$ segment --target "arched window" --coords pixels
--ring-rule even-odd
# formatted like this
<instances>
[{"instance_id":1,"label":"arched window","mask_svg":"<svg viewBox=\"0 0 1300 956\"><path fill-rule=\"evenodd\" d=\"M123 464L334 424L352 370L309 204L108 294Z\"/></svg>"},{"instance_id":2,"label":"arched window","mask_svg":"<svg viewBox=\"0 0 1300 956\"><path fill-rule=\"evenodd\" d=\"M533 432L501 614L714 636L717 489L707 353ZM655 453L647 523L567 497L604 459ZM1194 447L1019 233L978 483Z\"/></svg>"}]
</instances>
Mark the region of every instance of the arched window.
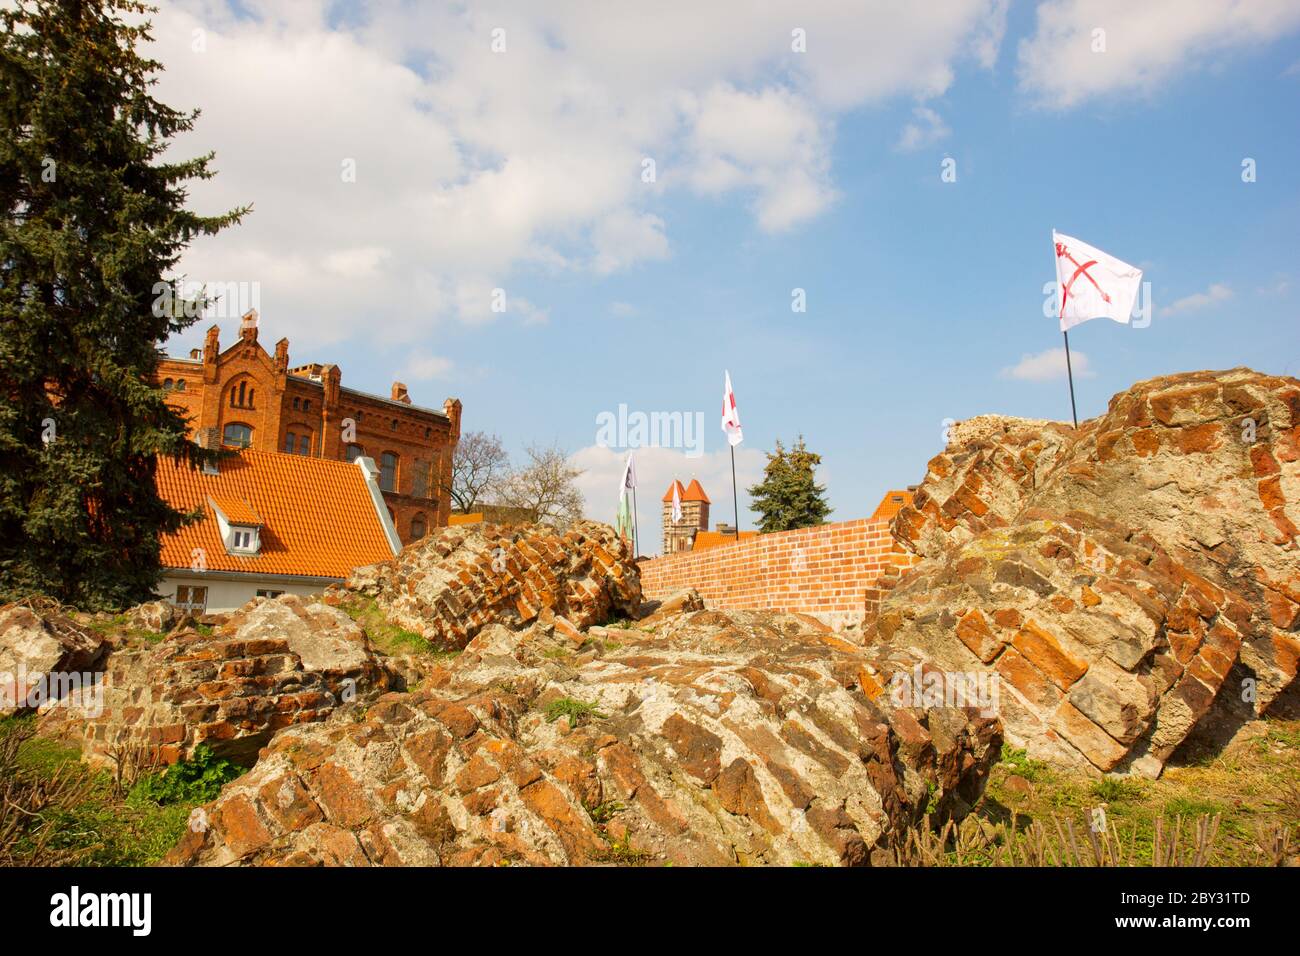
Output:
<instances>
[{"instance_id":1,"label":"arched window","mask_svg":"<svg viewBox=\"0 0 1300 956\"><path fill-rule=\"evenodd\" d=\"M296 448L296 434L290 430L286 434L283 451L288 454L293 454Z\"/></svg>"},{"instance_id":2,"label":"arched window","mask_svg":"<svg viewBox=\"0 0 1300 956\"><path fill-rule=\"evenodd\" d=\"M165 378L162 384L163 390L171 390L174 384L173 379L169 378Z\"/></svg>"},{"instance_id":3,"label":"arched window","mask_svg":"<svg viewBox=\"0 0 1300 956\"><path fill-rule=\"evenodd\" d=\"M182 379L177 379L175 383L175 390L180 391L184 391L186 387L186 380Z\"/></svg>"},{"instance_id":4,"label":"arched window","mask_svg":"<svg viewBox=\"0 0 1300 956\"><path fill-rule=\"evenodd\" d=\"M384 452L381 457L380 468L380 486L382 490L392 492L396 491L398 459L396 455L390 452Z\"/></svg>"},{"instance_id":5,"label":"arched window","mask_svg":"<svg viewBox=\"0 0 1300 956\"><path fill-rule=\"evenodd\" d=\"M241 423L230 423L223 428L223 445L239 448L251 447L251 440L252 430L251 426Z\"/></svg>"},{"instance_id":6,"label":"arched window","mask_svg":"<svg viewBox=\"0 0 1300 956\"><path fill-rule=\"evenodd\" d=\"M244 376L237 384L231 383L229 393L229 406L236 408L255 408L255 389L250 387L252 381Z\"/></svg>"},{"instance_id":7,"label":"arched window","mask_svg":"<svg viewBox=\"0 0 1300 956\"><path fill-rule=\"evenodd\" d=\"M355 444L349 444L346 448L346 461L353 462L357 459L365 455L364 449L360 446Z\"/></svg>"},{"instance_id":8,"label":"arched window","mask_svg":"<svg viewBox=\"0 0 1300 956\"><path fill-rule=\"evenodd\" d=\"M424 537L427 532L427 526L425 516L421 513L417 513L412 519L410 527L410 535L412 540L418 540Z\"/></svg>"},{"instance_id":9,"label":"arched window","mask_svg":"<svg viewBox=\"0 0 1300 956\"><path fill-rule=\"evenodd\" d=\"M310 456L311 452L311 433L303 433L299 438L298 454L304 456Z\"/></svg>"}]
</instances>

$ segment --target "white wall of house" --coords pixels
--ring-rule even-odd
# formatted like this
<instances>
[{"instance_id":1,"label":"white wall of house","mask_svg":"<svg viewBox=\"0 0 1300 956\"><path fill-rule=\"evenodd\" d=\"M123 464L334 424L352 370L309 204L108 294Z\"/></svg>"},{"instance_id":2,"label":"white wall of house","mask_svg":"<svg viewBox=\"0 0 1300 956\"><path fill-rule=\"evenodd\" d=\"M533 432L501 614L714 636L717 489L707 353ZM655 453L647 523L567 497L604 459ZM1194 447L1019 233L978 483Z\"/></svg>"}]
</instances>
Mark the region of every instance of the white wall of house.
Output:
<instances>
[{"instance_id":1,"label":"white wall of house","mask_svg":"<svg viewBox=\"0 0 1300 956\"><path fill-rule=\"evenodd\" d=\"M224 575L220 572L206 572L202 574L167 572L157 591L164 600L175 603L177 585L207 587L206 612L213 613L233 611L252 600L258 590L269 590L306 596L319 596L334 579L320 579L261 576L236 577Z\"/></svg>"}]
</instances>

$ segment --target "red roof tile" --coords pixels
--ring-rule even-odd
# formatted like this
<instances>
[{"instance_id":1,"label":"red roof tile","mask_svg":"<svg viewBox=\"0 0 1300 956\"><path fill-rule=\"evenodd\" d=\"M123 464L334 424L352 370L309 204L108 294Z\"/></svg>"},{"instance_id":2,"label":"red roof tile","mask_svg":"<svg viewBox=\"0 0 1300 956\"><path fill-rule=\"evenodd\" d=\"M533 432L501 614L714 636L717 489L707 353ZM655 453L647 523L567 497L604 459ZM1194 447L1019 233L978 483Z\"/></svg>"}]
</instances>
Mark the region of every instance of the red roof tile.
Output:
<instances>
[{"instance_id":1,"label":"red roof tile","mask_svg":"<svg viewBox=\"0 0 1300 956\"><path fill-rule=\"evenodd\" d=\"M161 496L176 508L186 511L202 508L204 519L162 539L162 565L169 568L191 568L195 549L202 548L207 570L345 578L353 569L394 557L361 468L354 463L245 449L220 462L215 476L162 457L158 460L157 483ZM233 523L252 516L261 525L259 555L235 557L226 551L209 498L215 500Z\"/></svg>"},{"instance_id":2,"label":"red roof tile","mask_svg":"<svg viewBox=\"0 0 1300 956\"><path fill-rule=\"evenodd\" d=\"M717 531L702 531L696 533L692 547L693 551L703 550L721 545L737 543L737 535L730 533L723 534ZM743 541L754 537L760 533L756 531L740 531L738 540Z\"/></svg>"},{"instance_id":3,"label":"red roof tile","mask_svg":"<svg viewBox=\"0 0 1300 956\"><path fill-rule=\"evenodd\" d=\"M711 503L697 479L692 478L690 484L687 486L685 495L683 495L683 500L696 501L701 501L705 503Z\"/></svg>"},{"instance_id":4,"label":"red roof tile","mask_svg":"<svg viewBox=\"0 0 1300 956\"><path fill-rule=\"evenodd\" d=\"M662 500L665 502L671 502L673 497L673 491L675 487L681 500L685 500L686 489L682 486L680 481L675 479L670 485Z\"/></svg>"},{"instance_id":5,"label":"red roof tile","mask_svg":"<svg viewBox=\"0 0 1300 956\"><path fill-rule=\"evenodd\" d=\"M904 490L889 490L882 499L876 510L872 515L872 519L878 519L891 518L905 506L911 504L913 497L911 492Z\"/></svg>"}]
</instances>

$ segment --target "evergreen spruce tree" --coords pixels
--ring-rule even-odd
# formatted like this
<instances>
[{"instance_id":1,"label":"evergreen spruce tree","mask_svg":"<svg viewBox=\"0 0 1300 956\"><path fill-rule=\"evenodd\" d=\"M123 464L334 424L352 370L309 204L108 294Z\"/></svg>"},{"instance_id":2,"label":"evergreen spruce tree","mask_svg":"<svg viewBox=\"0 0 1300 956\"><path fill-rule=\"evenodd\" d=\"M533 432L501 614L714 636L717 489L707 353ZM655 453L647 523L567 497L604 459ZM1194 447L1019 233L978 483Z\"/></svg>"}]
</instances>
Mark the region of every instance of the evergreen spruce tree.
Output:
<instances>
[{"instance_id":1,"label":"evergreen spruce tree","mask_svg":"<svg viewBox=\"0 0 1300 956\"><path fill-rule=\"evenodd\" d=\"M176 111L150 95L160 64L136 52L149 38L147 16L154 8L124 0L20 0L0 10L0 339L0 601L41 592L84 608L116 608L150 598L160 577L160 534L176 530L190 519L161 500L154 482L158 454L197 465L214 455L188 442L185 422L151 383L164 339L194 322L206 300L186 302L159 293L175 282L170 272L193 237L212 234L240 220L247 207L210 217L186 211L187 182L212 177L211 155L173 162L161 158L171 138L190 129L199 113Z\"/></svg>"},{"instance_id":2,"label":"evergreen spruce tree","mask_svg":"<svg viewBox=\"0 0 1300 956\"><path fill-rule=\"evenodd\" d=\"M778 439L774 453L768 453L763 480L748 490L752 500L750 508L760 515L759 528L764 533L820 525L832 510L825 499L825 488L815 482L814 468L821 463L821 456L807 450L802 435L788 453Z\"/></svg>"}]
</instances>

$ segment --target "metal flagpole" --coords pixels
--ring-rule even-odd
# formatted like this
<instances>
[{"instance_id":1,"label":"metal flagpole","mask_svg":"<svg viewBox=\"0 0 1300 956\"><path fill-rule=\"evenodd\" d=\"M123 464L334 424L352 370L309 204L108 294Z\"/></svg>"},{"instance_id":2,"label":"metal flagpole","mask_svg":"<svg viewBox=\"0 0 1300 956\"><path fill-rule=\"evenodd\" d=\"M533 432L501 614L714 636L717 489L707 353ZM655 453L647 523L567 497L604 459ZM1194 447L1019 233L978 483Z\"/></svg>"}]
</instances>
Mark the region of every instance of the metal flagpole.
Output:
<instances>
[{"instance_id":1,"label":"metal flagpole","mask_svg":"<svg viewBox=\"0 0 1300 956\"><path fill-rule=\"evenodd\" d=\"M1067 363L1067 374L1069 382L1070 396L1074 426L1077 430L1078 425L1076 405L1073 385L1068 336L1068 331L1063 330L1065 346L1065 351Z\"/></svg>"},{"instance_id":2,"label":"metal flagpole","mask_svg":"<svg viewBox=\"0 0 1300 956\"><path fill-rule=\"evenodd\" d=\"M739 543L738 501L735 470L734 451L734 445L730 445L731 457L731 465L733 484L733 499L734 517L735 523L734 528L737 541Z\"/></svg>"}]
</instances>

